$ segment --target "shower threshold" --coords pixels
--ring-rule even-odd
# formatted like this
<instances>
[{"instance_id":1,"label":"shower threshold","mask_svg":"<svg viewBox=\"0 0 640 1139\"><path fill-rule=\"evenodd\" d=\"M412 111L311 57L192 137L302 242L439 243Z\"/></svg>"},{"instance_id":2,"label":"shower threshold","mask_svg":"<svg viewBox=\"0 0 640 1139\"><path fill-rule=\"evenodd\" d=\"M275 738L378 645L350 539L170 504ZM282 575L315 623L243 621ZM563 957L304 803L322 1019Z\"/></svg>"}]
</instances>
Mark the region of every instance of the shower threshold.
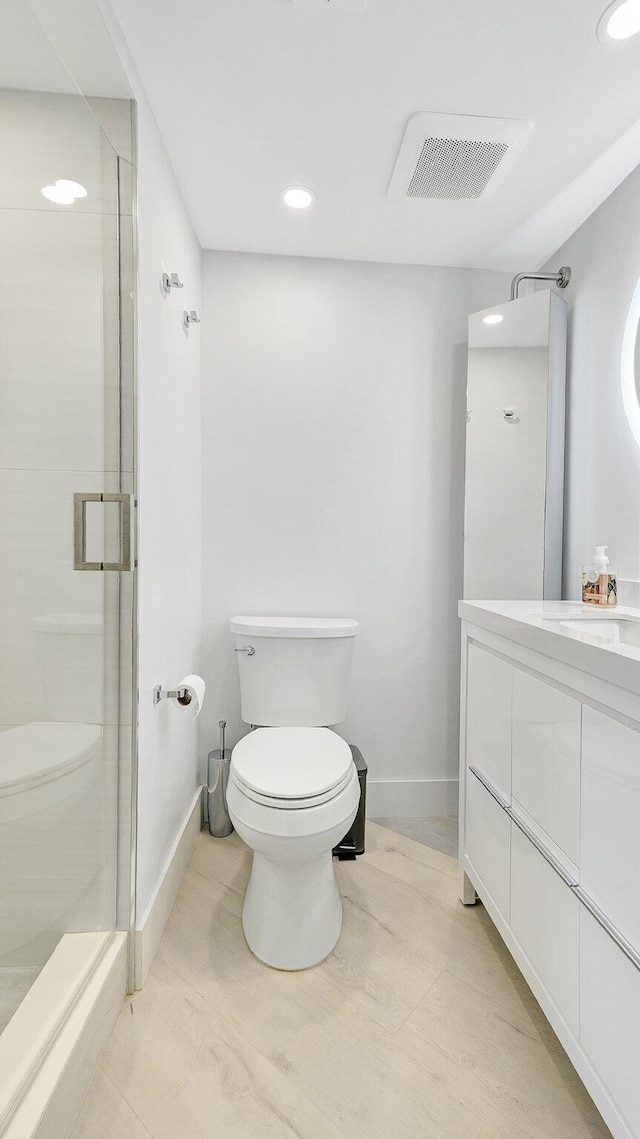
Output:
<instances>
[{"instance_id":1,"label":"shower threshold","mask_svg":"<svg viewBox=\"0 0 640 1139\"><path fill-rule=\"evenodd\" d=\"M30 987L0 1036L0 1136L4 1139L50 1134L64 1135L70 1131L120 1008L126 990L127 934L120 932L103 933L73 933L64 935ZM94 1052L95 1064L88 1063Z\"/></svg>"}]
</instances>

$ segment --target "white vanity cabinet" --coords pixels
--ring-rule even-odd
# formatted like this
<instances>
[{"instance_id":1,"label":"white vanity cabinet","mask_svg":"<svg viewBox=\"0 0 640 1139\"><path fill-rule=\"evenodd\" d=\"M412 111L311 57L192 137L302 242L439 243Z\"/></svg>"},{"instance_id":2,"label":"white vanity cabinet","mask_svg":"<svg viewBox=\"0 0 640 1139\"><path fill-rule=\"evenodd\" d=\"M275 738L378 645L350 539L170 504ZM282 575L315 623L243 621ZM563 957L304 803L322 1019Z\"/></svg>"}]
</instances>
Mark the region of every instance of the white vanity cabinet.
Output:
<instances>
[{"instance_id":1,"label":"white vanity cabinet","mask_svg":"<svg viewBox=\"0 0 640 1139\"><path fill-rule=\"evenodd\" d=\"M508 919L510 904L511 822L504 809L477 778L471 778L468 785L468 827L466 835L466 847L467 855L495 906L502 916Z\"/></svg>"},{"instance_id":2,"label":"white vanity cabinet","mask_svg":"<svg viewBox=\"0 0 640 1139\"><path fill-rule=\"evenodd\" d=\"M583 907L580 916L580 1043L594 1068L629 1125L628 1132L620 1130L620 1134L637 1135L640 1122L640 971L618 948L613 940ZM614 1135L618 1134L613 1125L607 1120Z\"/></svg>"},{"instance_id":3,"label":"white vanity cabinet","mask_svg":"<svg viewBox=\"0 0 640 1139\"><path fill-rule=\"evenodd\" d=\"M477 891L616 1139L640 1139L640 893L637 883L640 860L640 648L626 679L624 661L599 657L602 651L586 638L580 645L557 632L560 614L552 618L509 617L509 603L463 602L460 853L463 901L470 903Z\"/></svg>"},{"instance_id":4,"label":"white vanity cabinet","mask_svg":"<svg viewBox=\"0 0 640 1139\"><path fill-rule=\"evenodd\" d=\"M640 912L638 880L640 865L640 726L633 728L585 705L583 709L581 801L581 836L580 883L587 895L605 912L640 954Z\"/></svg>"},{"instance_id":5,"label":"white vanity cabinet","mask_svg":"<svg viewBox=\"0 0 640 1139\"><path fill-rule=\"evenodd\" d=\"M467 690L468 713L467 726L467 753L469 761L481 772L495 789L508 801L511 793L511 735L512 669L510 665L495 655L478 646L471 644L468 651Z\"/></svg>"},{"instance_id":6,"label":"white vanity cabinet","mask_svg":"<svg viewBox=\"0 0 640 1139\"><path fill-rule=\"evenodd\" d=\"M557 846L575 864L579 858L579 845L581 705L578 700L521 670L513 669L512 760L512 798L540 828L543 836Z\"/></svg>"},{"instance_id":7,"label":"white vanity cabinet","mask_svg":"<svg viewBox=\"0 0 640 1139\"><path fill-rule=\"evenodd\" d=\"M466 836L467 853L499 913L508 918L510 903L510 854L511 832L510 821L503 808L510 803L511 777L511 731L512 669L510 665L481 647L471 644L468 650L466 685L467 715L467 754L469 766L475 776L469 783L469 825Z\"/></svg>"},{"instance_id":8,"label":"white vanity cabinet","mask_svg":"<svg viewBox=\"0 0 640 1139\"><path fill-rule=\"evenodd\" d=\"M548 992L555 1005L573 1032L577 1033L579 1021L579 939L580 903L570 887L516 824L512 822L510 900L510 924L514 937L526 950L528 960Z\"/></svg>"}]
</instances>

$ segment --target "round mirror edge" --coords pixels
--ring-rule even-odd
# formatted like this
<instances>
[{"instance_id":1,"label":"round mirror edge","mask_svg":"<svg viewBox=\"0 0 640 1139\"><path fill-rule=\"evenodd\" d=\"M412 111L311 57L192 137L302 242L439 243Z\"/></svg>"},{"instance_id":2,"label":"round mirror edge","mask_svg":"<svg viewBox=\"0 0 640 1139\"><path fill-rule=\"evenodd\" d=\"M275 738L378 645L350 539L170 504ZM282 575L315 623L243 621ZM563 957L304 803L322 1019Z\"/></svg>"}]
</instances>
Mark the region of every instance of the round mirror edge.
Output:
<instances>
[{"instance_id":1,"label":"round mirror edge","mask_svg":"<svg viewBox=\"0 0 640 1139\"><path fill-rule=\"evenodd\" d=\"M621 380L623 403L628 422L637 443L640 447L640 404L636 382L636 345L640 320L640 278L634 289L626 320L623 337L621 355Z\"/></svg>"}]
</instances>

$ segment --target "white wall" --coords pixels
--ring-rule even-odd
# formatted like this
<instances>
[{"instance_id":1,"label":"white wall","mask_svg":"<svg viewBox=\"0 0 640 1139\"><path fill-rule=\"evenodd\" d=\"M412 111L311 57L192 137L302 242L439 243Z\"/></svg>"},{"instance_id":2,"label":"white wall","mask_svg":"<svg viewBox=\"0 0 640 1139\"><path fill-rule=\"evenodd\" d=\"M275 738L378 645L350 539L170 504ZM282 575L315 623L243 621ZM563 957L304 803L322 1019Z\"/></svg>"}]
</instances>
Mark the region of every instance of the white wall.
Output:
<instances>
[{"instance_id":1,"label":"white wall","mask_svg":"<svg viewBox=\"0 0 640 1139\"><path fill-rule=\"evenodd\" d=\"M185 673L198 671L201 628L200 564L201 560L200 376L201 372L200 325L185 331L182 322L182 308L201 308L201 252L187 215L162 140L121 33L106 2L100 3L137 102L138 392L139 579L138 584L139 719L138 760L137 925L142 925L165 870L167 861L193 803L198 787L197 726L187 710L168 700L153 708L151 691L156 683L172 688ZM186 286L166 296L161 287L162 271L177 271Z\"/></svg>"},{"instance_id":2,"label":"white wall","mask_svg":"<svg viewBox=\"0 0 640 1139\"><path fill-rule=\"evenodd\" d=\"M575 599L580 596L581 570L596 544L609 543L611 560L620 577L637 581L640 577L640 450L629 428L622 403L620 365L622 339L629 303L640 272L640 228L638 224L638 202L640 198L640 169L635 171L563 246L546 266L547 271L568 263L572 269L571 285L561 293L569 307L566 488L565 493L565 568L564 597Z\"/></svg>"},{"instance_id":3,"label":"white wall","mask_svg":"<svg viewBox=\"0 0 640 1139\"><path fill-rule=\"evenodd\" d=\"M197 756L197 727L188 711L170 700L152 707L152 690L155 684L173 688L185 673L198 672L201 629L201 536L200 401L201 373L200 326L183 329L182 306L201 310L200 248L190 225L153 119L145 107L138 104L138 343L139 347L138 398L139 573L138 600L139 648L138 831L137 912L141 920L156 888L166 859L189 810L198 785ZM166 296L159 287L162 271L178 271L185 287Z\"/></svg>"},{"instance_id":4,"label":"white wall","mask_svg":"<svg viewBox=\"0 0 640 1139\"><path fill-rule=\"evenodd\" d=\"M210 696L201 721L202 753L217 745L217 720L227 718L231 744L248 729L240 723L237 667L227 623L234 612L350 615L361 621L352 677L349 717L340 731L361 748L371 770L370 813L426 813L454 809L457 765L459 628L455 609L461 592L461 574L467 314L506 298L507 278L491 273L237 254L205 253L203 285L203 592L204 668Z\"/></svg>"}]
</instances>

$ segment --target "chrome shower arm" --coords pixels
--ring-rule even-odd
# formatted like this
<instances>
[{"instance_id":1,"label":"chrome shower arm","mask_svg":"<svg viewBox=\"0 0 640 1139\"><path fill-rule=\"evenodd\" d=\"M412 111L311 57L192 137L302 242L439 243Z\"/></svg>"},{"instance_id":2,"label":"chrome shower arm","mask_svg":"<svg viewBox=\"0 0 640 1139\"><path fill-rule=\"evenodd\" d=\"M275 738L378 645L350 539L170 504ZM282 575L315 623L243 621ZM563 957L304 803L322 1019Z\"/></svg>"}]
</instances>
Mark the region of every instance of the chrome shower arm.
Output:
<instances>
[{"instance_id":1,"label":"chrome shower arm","mask_svg":"<svg viewBox=\"0 0 640 1139\"><path fill-rule=\"evenodd\" d=\"M571 270L569 266L563 266L555 273L547 273L525 272L518 274L512 279L510 300L514 300L518 298L518 291L520 283L524 280L545 280L552 281L561 289L566 288L570 281L571 275Z\"/></svg>"}]
</instances>

